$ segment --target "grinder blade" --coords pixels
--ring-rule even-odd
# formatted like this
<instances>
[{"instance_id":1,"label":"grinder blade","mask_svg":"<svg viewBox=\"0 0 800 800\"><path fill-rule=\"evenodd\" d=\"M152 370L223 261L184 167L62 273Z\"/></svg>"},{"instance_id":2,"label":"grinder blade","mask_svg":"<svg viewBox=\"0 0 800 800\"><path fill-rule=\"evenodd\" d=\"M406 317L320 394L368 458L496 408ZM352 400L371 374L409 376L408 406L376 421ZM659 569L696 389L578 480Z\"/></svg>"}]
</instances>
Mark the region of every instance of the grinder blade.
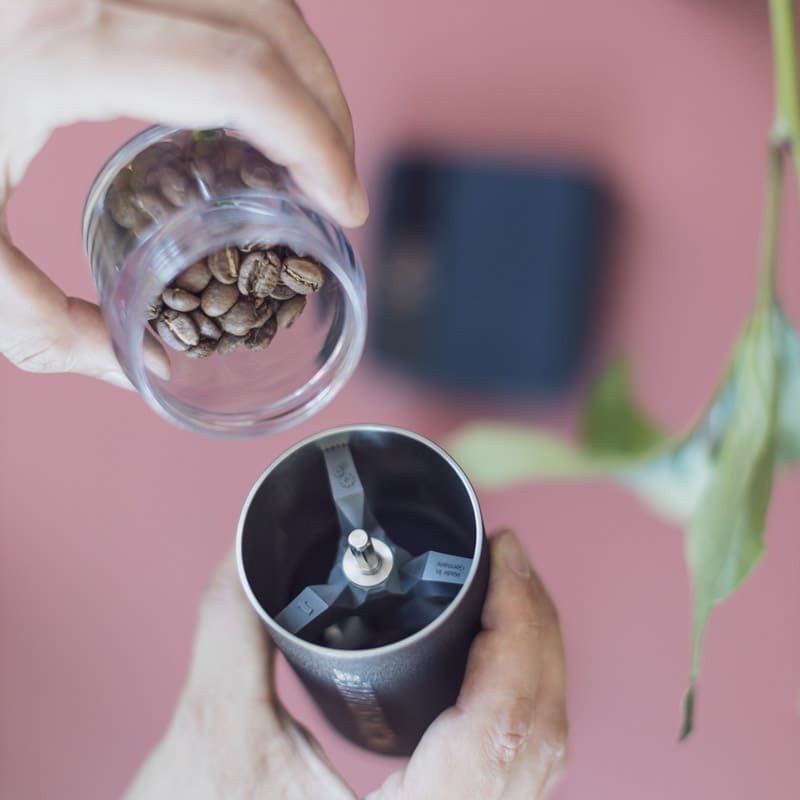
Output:
<instances>
[{"instance_id":1,"label":"grinder blade","mask_svg":"<svg viewBox=\"0 0 800 800\"><path fill-rule=\"evenodd\" d=\"M342 649L353 649L379 646L412 634L434 620L457 594L470 572L472 559L432 550L413 555L390 537L375 517L351 452L347 436L343 435L321 446L340 533L336 556L326 583L306 586L274 618L284 629L309 641L315 641Z\"/></svg>"}]
</instances>

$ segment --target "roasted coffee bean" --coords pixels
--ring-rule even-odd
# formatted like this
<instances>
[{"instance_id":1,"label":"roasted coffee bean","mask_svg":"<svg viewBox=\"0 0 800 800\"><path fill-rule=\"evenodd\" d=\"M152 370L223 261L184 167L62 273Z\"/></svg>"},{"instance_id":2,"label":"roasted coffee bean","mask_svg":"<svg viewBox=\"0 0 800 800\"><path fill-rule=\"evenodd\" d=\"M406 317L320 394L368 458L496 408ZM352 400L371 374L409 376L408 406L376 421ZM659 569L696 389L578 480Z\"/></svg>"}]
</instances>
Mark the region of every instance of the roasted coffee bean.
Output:
<instances>
[{"instance_id":1,"label":"roasted coffee bean","mask_svg":"<svg viewBox=\"0 0 800 800\"><path fill-rule=\"evenodd\" d=\"M105 201L106 206L114 221L122 227L128 229L134 229L141 221L141 214L137 207L133 193L131 190L123 188L116 188L112 186L109 190L106 196Z\"/></svg>"},{"instance_id":2,"label":"roasted coffee bean","mask_svg":"<svg viewBox=\"0 0 800 800\"><path fill-rule=\"evenodd\" d=\"M213 186L216 179L216 172L213 162L208 158L201 158L193 157L190 163L189 170L194 180L199 181L207 187Z\"/></svg>"},{"instance_id":3,"label":"roasted coffee bean","mask_svg":"<svg viewBox=\"0 0 800 800\"><path fill-rule=\"evenodd\" d=\"M245 345L250 351L260 351L266 349L270 344L277 330L277 324L275 318L271 318L262 325L251 330L244 339Z\"/></svg>"},{"instance_id":4,"label":"roasted coffee bean","mask_svg":"<svg viewBox=\"0 0 800 800\"><path fill-rule=\"evenodd\" d=\"M168 287L162 293L162 299L166 305L175 310L182 312L188 312L197 309L200 305L200 298L197 296L181 288L173 287Z\"/></svg>"},{"instance_id":5,"label":"roasted coffee bean","mask_svg":"<svg viewBox=\"0 0 800 800\"><path fill-rule=\"evenodd\" d=\"M168 201L157 191L153 190L142 190L134 194L134 203L143 216L152 222L159 223L163 222L171 212L172 208Z\"/></svg>"},{"instance_id":6,"label":"roasted coffee bean","mask_svg":"<svg viewBox=\"0 0 800 800\"><path fill-rule=\"evenodd\" d=\"M283 260L276 247L267 252L267 257L271 265L280 272L282 272L283 266Z\"/></svg>"},{"instance_id":7,"label":"roasted coffee bean","mask_svg":"<svg viewBox=\"0 0 800 800\"><path fill-rule=\"evenodd\" d=\"M220 283L227 284L231 284L237 282L239 271L239 252L237 248L233 247L227 247L222 250L215 252L208 256L207 263L212 274Z\"/></svg>"},{"instance_id":8,"label":"roasted coffee bean","mask_svg":"<svg viewBox=\"0 0 800 800\"><path fill-rule=\"evenodd\" d=\"M218 192L227 193L238 194L245 188L242 183L239 177L238 172L226 170L218 173L215 179L214 185Z\"/></svg>"},{"instance_id":9,"label":"roasted coffee bean","mask_svg":"<svg viewBox=\"0 0 800 800\"><path fill-rule=\"evenodd\" d=\"M279 282L273 290L269 293L269 297L279 300L286 300L295 296L296 292L284 284L283 282Z\"/></svg>"},{"instance_id":10,"label":"roasted coffee bean","mask_svg":"<svg viewBox=\"0 0 800 800\"><path fill-rule=\"evenodd\" d=\"M226 332L222 334L221 338L217 341L216 352L221 355L226 355L235 351L239 346L243 340L243 337L237 336Z\"/></svg>"},{"instance_id":11,"label":"roasted coffee bean","mask_svg":"<svg viewBox=\"0 0 800 800\"><path fill-rule=\"evenodd\" d=\"M113 180L109 189L109 191L130 191L131 187L132 169L128 166L120 170Z\"/></svg>"},{"instance_id":12,"label":"roasted coffee bean","mask_svg":"<svg viewBox=\"0 0 800 800\"><path fill-rule=\"evenodd\" d=\"M182 155L179 145L169 141L161 141L153 144L138 154L131 163L131 188L138 193L158 186L160 172L165 167L180 163Z\"/></svg>"},{"instance_id":13,"label":"roasted coffee bean","mask_svg":"<svg viewBox=\"0 0 800 800\"><path fill-rule=\"evenodd\" d=\"M185 206L197 199L198 193L196 188L185 171L174 167L167 166L160 169L158 176L158 187L162 195L174 206L180 208Z\"/></svg>"},{"instance_id":14,"label":"roasted coffee bean","mask_svg":"<svg viewBox=\"0 0 800 800\"><path fill-rule=\"evenodd\" d=\"M215 321L200 310L191 311L190 315L198 329L201 339L207 339L218 340L223 333Z\"/></svg>"},{"instance_id":15,"label":"roasted coffee bean","mask_svg":"<svg viewBox=\"0 0 800 800\"><path fill-rule=\"evenodd\" d=\"M169 309L165 309L156 322L156 330L163 341L170 346L179 350L184 350L199 343L199 334L196 326L188 315Z\"/></svg>"},{"instance_id":16,"label":"roasted coffee bean","mask_svg":"<svg viewBox=\"0 0 800 800\"><path fill-rule=\"evenodd\" d=\"M263 243L256 242L252 242L237 246L240 252L240 253L249 254L256 250L261 250L265 251L269 249L269 246Z\"/></svg>"},{"instance_id":17,"label":"roasted coffee bean","mask_svg":"<svg viewBox=\"0 0 800 800\"><path fill-rule=\"evenodd\" d=\"M284 260L281 275L281 281L287 286L298 294L308 294L318 291L324 283L324 274L320 266L309 259L291 257Z\"/></svg>"},{"instance_id":18,"label":"roasted coffee bean","mask_svg":"<svg viewBox=\"0 0 800 800\"><path fill-rule=\"evenodd\" d=\"M215 340L207 339L201 339L197 345L189 348L185 351L186 355L193 358L204 358L209 356L216 351L217 343Z\"/></svg>"},{"instance_id":19,"label":"roasted coffee bean","mask_svg":"<svg viewBox=\"0 0 800 800\"><path fill-rule=\"evenodd\" d=\"M233 137L226 136L217 140L219 152L218 157L223 168L227 171L238 173L248 148L246 144L240 140Z\"/></svg>"},{"instance_id":20,"label":"roasted coffee bean","mask_svg":"<svg viewBox=\"0 0 800 800\"><path fill-rule=\"evenodd\" d=\"M131 162L131 169L134 173L139 172L149 172L151 169L159 167L161 164L181 159L182 155L180 146L174 142L167 140L154 143L138 153Z\"/></svg>"},{"instance_id":21,"label":"roasted coffee bean","mask_svg":"<svg viewBox=\"0 0 800 800\"><path fill-rule=\"evenodd\" d=\"M146 319L149 321L157 319L164 308L164 304L160 295L152 300L151 300L146 309Z\"/></svg>"},{"instance_id":22,"label":"roasted coffee bean","mask_svg":"<svg viewBox=\"0 0 800 800\"><path fill-rule=\"evenodd\" d=\"M280 259L272 254L257 251L247 256L241 263L238 281L238 287L241 294L246 295L251 295L258 298L265 298L277 285L281 270L281 264Z\"/></svg>"},{"instance_id":23,"label":"roasted coffee bean","mask_svg":"<svg viewBox=\"0 0 800 800\"><path fill-rule=\"evenodd\" d=\"M193 264L178 275L174 282L177 287L196 294L202 292L208 285L211 279L211 273L205 261L201 260Z\"/></svg>"},{"instance_id":24,"label":"roasted coffee bean","mask_svg":"<svg viewBox=\"0 0 800 800\"><path fill-rule=\"evenodd\" d=\"M199 333L196 326L189 315L169 309L165 309L162 313L160 319L166 323L171 331L187 345L193 346L199 342Z\"/></svg>"},{"instance_id":25,"label":"roasted coffee bean","mask_svg":"<svg viewBox=\"0 0 800 800\"><path fill-rule=\"evenodd\" d=\"M274 309L271 304L264 301L259 302L256 298L253 302L256 315L256 323L254 327L257 327L261 325L267 320L274 316Z\"/></svg>"},{"instance_id":26,"label":"roasted coffee bean","mask_svg":"<svg viewBox=\"0 0 800 800\"><path fill-rule=\"evenodd\" d=\"M251 188L272 190L281 188L280 178L276 168L263 158L250 154L243 162L239 171L239 176L242 182Z\"/></svg>"},{"instance_id":27,"label":"roasted coffee bean","mask_svg":"<svg viewBox=\"0 0 800 800\"><path fill-rule=\"evenodd\" d=\"M183 351L187 350L189 346L183 342L180 338L175 335L165 321L161 317L155 321L155 329L163 343L176 350Z\"/></svg>"},{"instance_id":28,"label":"roasted coffee bean","mask_svg":"<svg viewBox=\"0 0 800 800\"><path fill-rule=\"evenodd\" d=\"M219 136L192 142L189 160L189 173L196 179L210 186L216 184L217 175L225 169L224 164L219 156L220 140Z\"/></svg>"},{"instance_id":29,"label":"roasted coffee bean","mask_svg":"<svg viewBox=\"0 0 800 800\"><path fill-rule=\"evenodd\" d=\"M275 317L278 327L285 329L289 329L302 313L306 305L306 296L302 295L297 295L279 304L275 312Z\"/></svg>"},{"instance_id":30,"label":"roasted coffee bean","mask_svg":"<svg viewBox=\"0 0 800 800\"><path fill-rule=\"evenodd\" d=\"M220 323L223 330L234 335L242 336L259 324L259 312L255 308L253 301L249 299L240 299L233 307L220 318Z\"/></svg>"},{"instance_id":31,"label":"roasted coffee bean","mask_svg":"<svg viewBox=\"0 0 800 800\"><path fill-rule=\"evenodd\" d=\"M201 298L201 307L204 313L210 317L219 317L228 311L235 304L239 297L238 287L233 284L225 284L213 279L204 291Z\"/></svg>"}]
</instances>

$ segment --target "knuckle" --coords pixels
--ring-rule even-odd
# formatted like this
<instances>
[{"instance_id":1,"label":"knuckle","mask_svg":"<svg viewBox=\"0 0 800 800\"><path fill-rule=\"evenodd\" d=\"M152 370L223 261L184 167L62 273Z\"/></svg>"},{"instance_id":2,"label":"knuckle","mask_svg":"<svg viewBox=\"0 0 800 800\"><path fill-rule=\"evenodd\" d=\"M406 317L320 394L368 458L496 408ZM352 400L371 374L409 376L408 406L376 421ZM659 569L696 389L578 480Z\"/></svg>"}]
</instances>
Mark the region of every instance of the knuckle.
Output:
<instances>
[{"instance_id":1,"label":"knuckle","mask_svg":"<svg viewBox=\"0 0 800 800\"><path fill-rule=\"evenodd\" d=\"M486 729L484 748L488 763L493 771L505 774L527 749L532 735L534 702L531 698L517 697L508 706L495 715L494 720Z\"/></svg>"},{"instance_id":2,"label":"knuckle","mask_svg":"<svg viewBox=\"0 0 800 800\"><path fill-rule=\"evenodd\" d=\"M279 64L279 56L275 48L267 41L259 37L236 33L228 35L224 55L228 62L234 66L240 79L240 87L247 97L257 96L263 92L265 82L270 74L274 73Z\"/></svg>"},{"instance_id":3,"label":"knuckle","mask_svg":"<svg viewBox=\"0 0 800 800\"><path fill-rule=\"evenodd\" d=\"M541 720L537 720L535 702L530 698L516 698L506 708L495 715L494 723L486 728L484 736L484 756L488 771L501 779L507 778L510 772L524 765L539 775L546 775L555 780L563 771L568 757L568 727L566 717L562 715L543 724Z\"/></svg>"},{"instance_id":4,"label":"knuckle","mask_svg":"<svg viewBox=\"0 0 800 800\"><path fill-rule=\"evenodd\" d=\"M37 373L51 373L69 371L70 365L69 355L64 350L58 341L34 341L17 342L4 350L4 354L10 362L23 371Z\"/></svg>"}]
</instances>

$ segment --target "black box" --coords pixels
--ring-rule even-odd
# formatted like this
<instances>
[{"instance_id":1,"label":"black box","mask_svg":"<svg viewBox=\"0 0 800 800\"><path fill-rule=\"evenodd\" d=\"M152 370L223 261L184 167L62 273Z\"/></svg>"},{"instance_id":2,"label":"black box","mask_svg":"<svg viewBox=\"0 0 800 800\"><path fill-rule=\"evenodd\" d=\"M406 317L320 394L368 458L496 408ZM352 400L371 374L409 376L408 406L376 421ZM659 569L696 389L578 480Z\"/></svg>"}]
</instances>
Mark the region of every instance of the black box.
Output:
<instances>
[{"instance_id":1,"label":"black box","mask_svg":"<svg viewBox=\"0 0 800 800\"><path fill-rule=\"evenodd\" d=\"M372 305L371 346L381 361L443 386L480 393L551 395L563 392L575 378L586 350L601 280L610 203L602 182L587 171L563 165L516 164L488 159L449 159L416 154L400 157L390 169L386 181Z\"/></svg>"}]
</instances>

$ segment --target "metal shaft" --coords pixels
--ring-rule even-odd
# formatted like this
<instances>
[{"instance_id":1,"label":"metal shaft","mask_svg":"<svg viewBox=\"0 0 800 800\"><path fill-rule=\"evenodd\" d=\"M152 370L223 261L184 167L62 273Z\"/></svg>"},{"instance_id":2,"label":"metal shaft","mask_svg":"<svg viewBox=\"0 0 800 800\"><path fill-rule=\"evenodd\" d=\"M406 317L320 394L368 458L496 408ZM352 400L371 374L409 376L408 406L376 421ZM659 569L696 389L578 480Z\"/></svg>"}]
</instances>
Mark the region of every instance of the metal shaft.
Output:
<instances>
[{"instance_id":1,"label":"metal shaft","mask_svg":"<svg viewBox=\"0 0 800 800\"><path fill-rule=\"evenodd\" d=\"M382 565L382 560L379 554L375 551L372 540L368 533L362 529L355 529L348 535L348 545L360 572L365 575L372 575L378 572Z\"/></svg>"}]
</instances>

